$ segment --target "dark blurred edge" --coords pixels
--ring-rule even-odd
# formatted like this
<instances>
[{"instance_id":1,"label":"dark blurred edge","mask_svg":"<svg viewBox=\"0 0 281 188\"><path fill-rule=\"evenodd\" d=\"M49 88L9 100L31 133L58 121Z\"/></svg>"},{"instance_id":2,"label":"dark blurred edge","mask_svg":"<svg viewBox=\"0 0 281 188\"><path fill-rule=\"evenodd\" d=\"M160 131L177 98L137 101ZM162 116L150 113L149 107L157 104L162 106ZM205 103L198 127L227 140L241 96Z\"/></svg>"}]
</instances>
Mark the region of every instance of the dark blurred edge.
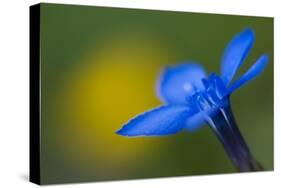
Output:
<instances>
[{"instance_id":1,"label":"dark blurred edge","mask_svg":"<svg viewBox=\"0 0 281 188\"><path fill-rule=\"evenodd\" d=\"M40 185L40 4L35 4L37 5L30 6L30 152L30 159L29 163L30 177L29 181Z\"/></svg>"}]
</instances>

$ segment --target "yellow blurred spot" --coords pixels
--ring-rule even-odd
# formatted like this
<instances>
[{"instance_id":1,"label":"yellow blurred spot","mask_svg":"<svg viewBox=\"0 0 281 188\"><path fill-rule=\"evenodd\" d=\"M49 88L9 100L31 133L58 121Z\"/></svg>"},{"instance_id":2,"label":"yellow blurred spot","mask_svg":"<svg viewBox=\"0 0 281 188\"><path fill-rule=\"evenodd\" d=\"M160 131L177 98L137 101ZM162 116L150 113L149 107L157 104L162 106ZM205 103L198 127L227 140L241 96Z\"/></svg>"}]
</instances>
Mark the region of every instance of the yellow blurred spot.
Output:
<instances>
[{"instance_id":1,"label":"yellow blurred spot","mask_svg":"<svg viewBox=\"0 0 281 188\"><path fill-rule=\"evenodd\" d=\"M114 133L131 118L142 112L160 104L160 102L155 95L155 86L156 80L160 71L169 59L167 51L158 42L147 36L137 38L132 36L119 36L103 42L95 48L76 66L70 71L64 74L61 83L61 87L54 101L52 114L56 117L60 138L57 143L61 148L62 155L67 157L68 163L75 166L89 170L93 169L101 171L113 171L122 168L131 168L138 164L138 160L143 160L146 154L153 148L157 147L161 148L161 144L152 138L129 138L120 136Z\"/></svg>"}]
</instances>

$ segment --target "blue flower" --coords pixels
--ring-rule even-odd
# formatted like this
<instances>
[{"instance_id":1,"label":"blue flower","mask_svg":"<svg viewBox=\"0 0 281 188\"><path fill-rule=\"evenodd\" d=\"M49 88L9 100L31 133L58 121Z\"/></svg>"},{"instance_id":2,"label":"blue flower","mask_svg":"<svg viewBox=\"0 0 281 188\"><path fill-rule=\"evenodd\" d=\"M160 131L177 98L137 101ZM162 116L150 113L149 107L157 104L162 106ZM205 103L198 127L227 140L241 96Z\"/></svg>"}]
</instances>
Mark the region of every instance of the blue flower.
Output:
<instances>
[{"instance_id":1,"label":"blue flower","mask_svg":"<svg viewBox=\"0 0 281 188\"><path fill-rule=\"evenodd\" d=\"M164 105L145 112L132 119L116 132L123 136L161 136L175 134L182 130L195 131L201 127L206 123L210 126L222 144L237 169L241 171L260 170L260 166L253 158L236 124L230 105L230 95L236 90L258 76L265 68L268 62L268 56L264 54L260 56L254 64L239 79L232 81L236 73L244 61L253 45L255 36L253 32L249 27L233 38L225 49L221 62L221 72L220 76L214 73L207 76L206 72L200 64L190 63L181 64L171 67L166 68L163 72L157 84L157 93L160 99L163 101Z\"/></svg>"}]
</instances>

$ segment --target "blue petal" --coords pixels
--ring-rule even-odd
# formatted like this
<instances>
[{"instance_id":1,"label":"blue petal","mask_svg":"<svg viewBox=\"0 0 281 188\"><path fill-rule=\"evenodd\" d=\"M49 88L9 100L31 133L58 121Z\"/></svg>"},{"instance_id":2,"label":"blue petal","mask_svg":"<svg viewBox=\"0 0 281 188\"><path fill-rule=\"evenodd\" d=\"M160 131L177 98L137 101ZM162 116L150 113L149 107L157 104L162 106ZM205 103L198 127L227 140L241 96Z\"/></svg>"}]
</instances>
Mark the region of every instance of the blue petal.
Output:
<instances>
[{"instance_id":1,"label":"blue petal","mask_svg":"<svg viewBox=\"0 0 281 188\"><path fill-rule=\"evenodd\" d=\"M260 74L262 73L262 72L265 68L268 63L268 56L266 55L262 55L250 69L242 76L230 86L228 93L231 93L243 85L256 77Z\"/></svg>"},{"instance_id":2,"label":"blue petal","mask_svg":"<svg viewBox=\"0 0 281 188\"><path fill-rule=\"evenodd\" d=\"M174 134L183 129L184 128L186 119L192 114L195 113L191 109L186 106L182 105L169 105L167 106L163 106L144 113L131 120L124 126L119 130L115 133L125 136L158 136Z\"/></svg>"},{"instance_id":3,"label":"blue petal","mask_svg":"<svg viewBox=\"0 0 281 188\"><path fill-rule=\"evenodd\" d=\"M190 132L193 132L197 130L202 127L205 123L205 115L201 112L200 112L196 114L187 119L186 123L185 124L185 129Z\"/></svg>"},{"instance_id":4,"label":"blue petal","mask_svg":"<svg viewBox=\"0 0 281 188\"><path fill-rule=\"evenodd\" d=\"M190 96L196 92L194 91L200 91L204 89L204 87L202 81L203 78L206 78L206 74L205 71L201 65L192 63L185 63L187 64L182 64L171 67L165 69L159 81L158 86L158 95L159 97L163 102L177 104L182 104L186 103L186 98Z\"/></svg>"},{"instance_id":5,"label":"blue petal","mask_svg":"<svg viewBox=\"0 0 281 188\"><path fill-rule=\"evenodd\" d=\"M221 75L224 82L227 86L229 84L237 71L243 62L253 45L254 39L255 38L254 33L251 29L248 28L243 31L234 37L230 43L229 43L224 52L224 54L222 58L221 67Z\"/></svg>"}]
</instances>

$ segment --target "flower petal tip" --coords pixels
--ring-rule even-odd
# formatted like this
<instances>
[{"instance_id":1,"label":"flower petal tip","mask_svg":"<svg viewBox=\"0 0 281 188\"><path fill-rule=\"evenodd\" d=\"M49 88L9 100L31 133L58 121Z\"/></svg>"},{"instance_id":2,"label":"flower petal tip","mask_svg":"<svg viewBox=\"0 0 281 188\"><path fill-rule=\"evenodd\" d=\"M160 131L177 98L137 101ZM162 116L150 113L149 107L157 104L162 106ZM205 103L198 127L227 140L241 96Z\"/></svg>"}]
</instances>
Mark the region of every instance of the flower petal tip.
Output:
<instances>
[{"instance_id":1,"label":"flower petal tip","mask_svg":"<svg viewBox=\"0 0 281 188\"><path fill-rule=\"evenodd\" d=\"M242 34L247 35L251 37L251 38L255 38L255 34L254 30L250 27L248 27L244 29L241 33L244 33Z\"/></svg>"},{"instance_id":2,"label":"flower petal tip","mask_svg":"<svg viewBox=\"0 0 281 188\"><path fill-rule=\"evenodd\" d=\"M114 132L117 133L115 134L122 135L122 129L120 129Z\"/></svg>"},{"instance_id":3,"label":"flower petal tip","mask_svg":"<svg viewBox=\"0 0 281 188\"><path fill-rule=\"evenodd\" d=\"M268 54L264 54L260 57L264 59L262 60L266 62L266 65L269 61L269 55Z\"/></svg>"},{"instance_id":4,"label":"flower petal tip","mask_svg":"<svg viewBox=\"0 0 281 188\"><path fill-rule=\"evenodd\" d=\"M114 132L117 134L123 136L131 136L124 130L123 126L122 128Z\"/></svg>"},{"instance_id":5,"label":"flower petal tip","mask_svg":"<svg viewBox=\"0 0 281 188\"><path fill-rule=\"evenodd\" d=\"M123 126L114 132L117 134L121 134L122 135L126 133L126 130L129 130L125 127L127 127L127 124L124 125L123 123Z\"/></svg>"},{"instance_id":6,"label":"flower petal tip","mask_svg":"<svg viewBox=\"0 0 281 188\"><path fill-rule=\"evenodd\" d=\"M250 28L245 28L245 29L232 38L232 40L230 41L225 49L221 62L221 76L224 81L225 85L229 85L232 79L244 61L253 45L255 39L255 35L254 31Z\"/></svg>"}]
</instances>

